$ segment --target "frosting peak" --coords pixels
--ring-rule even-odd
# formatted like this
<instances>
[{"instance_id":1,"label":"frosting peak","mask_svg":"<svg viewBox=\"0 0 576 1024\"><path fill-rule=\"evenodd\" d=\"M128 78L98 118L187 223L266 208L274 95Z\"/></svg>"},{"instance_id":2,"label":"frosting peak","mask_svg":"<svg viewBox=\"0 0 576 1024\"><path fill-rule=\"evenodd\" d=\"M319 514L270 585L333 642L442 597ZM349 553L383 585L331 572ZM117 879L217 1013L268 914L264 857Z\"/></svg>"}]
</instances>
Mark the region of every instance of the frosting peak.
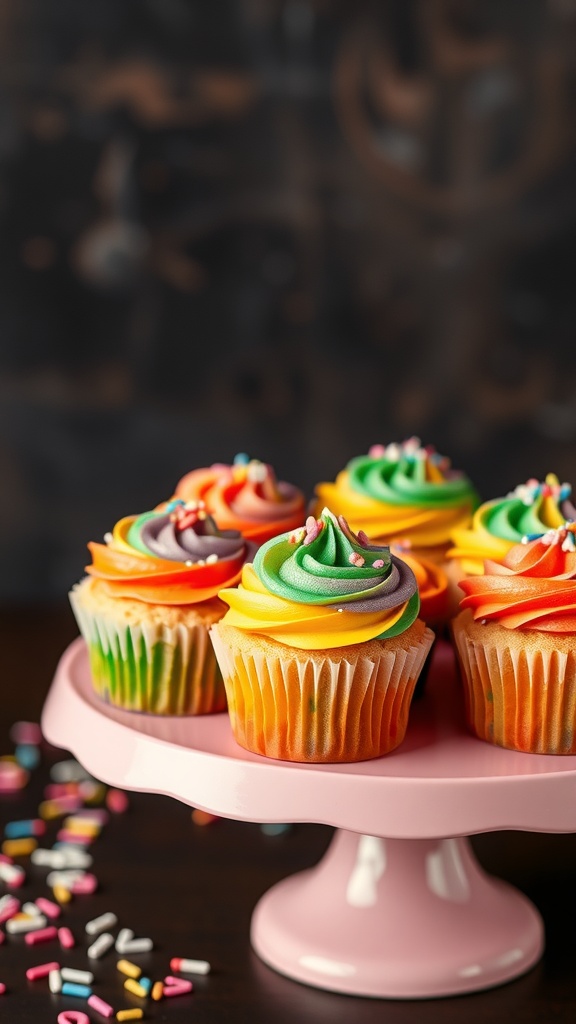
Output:
<instances>
[{"instance_id":1,"label":"frosting peak","mask_svg":"<svg viewBox=\"0 0 576 1024\"><path fill-rule=\"evenodd\" d=\"M419 605L418 588L413 572L402 560L391 554L388 548L371 544L366 537L354 534L344 519L324 509L319 518L309 517L304 527L268 541L256 554L253 566L245 566L239 589L222 591L219 596L231 606L225 622L247 630L268 635L291 646L312 649L346 646L377 637L394 636L408 628L417 617Z\"/></svg>"}]
</instances>

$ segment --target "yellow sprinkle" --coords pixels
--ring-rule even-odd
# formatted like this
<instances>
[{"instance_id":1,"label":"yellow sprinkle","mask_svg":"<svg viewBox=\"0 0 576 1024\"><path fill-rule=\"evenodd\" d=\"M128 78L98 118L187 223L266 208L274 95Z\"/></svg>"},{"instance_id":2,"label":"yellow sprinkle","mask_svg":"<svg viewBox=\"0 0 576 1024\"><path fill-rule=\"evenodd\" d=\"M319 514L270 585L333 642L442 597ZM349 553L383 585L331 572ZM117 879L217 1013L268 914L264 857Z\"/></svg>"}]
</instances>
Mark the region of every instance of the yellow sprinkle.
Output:
<instances>
[{"instance_id":1,"label":"yellow sprinkle","mask_svg":"<svg viewBox=\"0 0 576 1024\"><path fill-rule=\"evenodd\" d=\"M61 904L65 904L70 902L72 898L72 894L69 890L62 886L55 886L53 889L53 894L56 900Z\"/></svg>"},{"instance_id":2,"label":"yellow sprinkle","mask_svg":"<svg viewBox=\"0 0 576 1024\"><path fill-rule=\"evenodd\" d=\"M21 920L30 921L32 916L32 915L25 913L20 913L16 914L12 919L12 920L17 921L23 921Z\"/></svg>"},{"instance_id":3,"label":"yellow sprinkle","mask_svg":"<svg viewBox=\"0 0 576 1024\"><path fill-rule=\"evenodd\" d=\"M138 979L142 973L142 969L129 961L123 959L118 961L116 966L119 971L131 978Z\"/></svg>"},{"instance_id":4,"label":"yellow sprinkle","mask_svg":"<svg viewBox=\"0 0 576 1024\"><path fill-rule=\"evenodd\" d=\"M0 761L5 762L10 762L15 763L16 759L15 755L4 755L0 756Z\"/></svg>"},{"instance_id":5,"label":"yellow sprinkle","mask_svg":"<svg viewBox=\"0 0 576 1024\"><path fill-rule=\"evenodd\" d=\"M128 991L137 996L145 998L148 994L146 989L142 986L132 977L128 977L124 984L124 988Z\"/></svg>"},{"instance_id":6,"label":"yellow sprinkle","mask_svg":"<svg viewBox=\"0 0 576 1024\"><path fill-rule=\"evenodd\" d=\"M122 1010L118 1011L116 1015L116 1020L122 1022L120 1021L141 1020L143 1017L143 1010L139 1008L130 1009Z\"/></svg>"},{"instance_id":7,"label":"yellow sprinkle","mask_svg":"<svg viewBox=\"0 0 576 1024\"><path fill-rule=\"evenodd\" d=\"M38 810L40 817L45 820L50 820L59 817L63 812L57 803L52 800L47 800L40 803Z\"/></svg>"},{"instance_id":8,"label":"yellow sprinkle","mask_svg":"<svg viewBox=\"0 0 576 1024\"><path fill-rule=\"evenodd\" d=\"M101 830L101 826L93 822L85 821L81 818L67 817L63 823L63 828L74 834L85 836L95 837L99 835Z\"/></svg>"},{"instance_id":9,"label":"yellow sprinkle","mask_svg":"<svg viewBox=\"0 0 576 1024\"><path fill-rule=\"evenodd\" d=\"M5 840L2 844L2 853L10 857L26 856L32 853L36 848L38 844L36 838L22 838L24 839Z\"/></svg>"},{"instance_id":10,"label":"yellow sprinkle","mask_svg":"<svg viewBox=\"0 0 576 1024\"><path fill-rule=\"evenodd\" d=\"M164 989L163 983L160 980L153 985L151 992L151 997L154 1001L158 1001L162 998Z\"/></svg>"},{"instance_id":11,"label":"yellow sprinkle","mask_svg":"<svg viewBox=\"0 0 576 1024\"><path fill-rule=\"evenodd\" d=\"M102 784L95 784L89 792L84 795L84 802L89 805L101 803L105 797L106 789Z\"/></svg>"}]
</instances>

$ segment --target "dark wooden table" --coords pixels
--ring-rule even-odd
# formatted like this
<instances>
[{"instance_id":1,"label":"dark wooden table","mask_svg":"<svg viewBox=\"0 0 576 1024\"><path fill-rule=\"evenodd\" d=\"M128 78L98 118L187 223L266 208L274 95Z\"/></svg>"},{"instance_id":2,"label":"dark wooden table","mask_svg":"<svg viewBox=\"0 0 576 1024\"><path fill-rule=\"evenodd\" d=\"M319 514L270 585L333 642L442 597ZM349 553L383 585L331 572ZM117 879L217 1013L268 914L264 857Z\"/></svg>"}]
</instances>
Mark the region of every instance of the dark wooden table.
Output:
<instances>
[{"instance_id":1,"label":"dark wooden table","mask_svg":"<svg viewBox=\"0 0 576 1024\"><path fill-rule=\"evenodd\" d=\"M214 968L209 976L195 979L194 994L145 1006L145 1020L218 1024L230 1021L252 1024L371 1024L385 1020L389 1024L477 1024L514 1019L515 1024L573 1023L576 1018L576 837L499 832L474 838L474 847L484 867L523 889L540 909L546 925L547 943L544 959L525 976L506 985L473 995L425 1001L383 1001L341 996L295 983L264 966L249 946L250 916L259 896L280 878L318 862L330 841L331 829L318 825L295 825L290 832L276 837L264 835L258 825L222 820L203 828L192 823L190 808L164 797L131 794L128 814L114 816L92 848L100 889L92 896L76 897L62 915L80 940L79 947L64 956L56 944L27 948L22 937L12 937L0 947L0 979L9 989L0 999L0 1020L13 1024L45 1024L56 1021L60 1009L82 1008L81 1002L50 995L46 982L29 983L24 976L28 965L54 960L86 969L84 923L108 909L138 934L153 936L155 951L137 959L154 979L166 975L172 955L208 959ZM38 720L59 654L77 633L70 611L58 608L0 610L0 754L13 752L8 730L16 719ZM45 746L41 763L25 790L13 797L0 796L0 826L13 819L34 816L53 761L63 754ZM125 998L115 965L118 957L112 952L95 963L96 991L116 1007L140 1005L137 998ZM30 867L23 895L28 899L49 894L44 882L45 869ZM93 1011L88 1011L92 1021L104 1020ZM51 826L47 846L53 840L56 826Z\"/></svg>"}]
</instances>

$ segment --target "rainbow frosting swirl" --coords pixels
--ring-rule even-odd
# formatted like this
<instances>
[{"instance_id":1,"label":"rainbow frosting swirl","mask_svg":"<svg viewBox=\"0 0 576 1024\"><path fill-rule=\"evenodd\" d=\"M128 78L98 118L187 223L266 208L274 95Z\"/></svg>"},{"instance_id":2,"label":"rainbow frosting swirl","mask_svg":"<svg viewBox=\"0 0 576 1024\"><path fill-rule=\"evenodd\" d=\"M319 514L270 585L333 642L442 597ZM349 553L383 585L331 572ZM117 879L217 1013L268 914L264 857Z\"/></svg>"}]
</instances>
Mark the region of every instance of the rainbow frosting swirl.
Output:
<instances>
[{"instance_id":1,"label":"rainbow frosting swirl","mask_svg":"<svg viewBox=\"0 0 576 1024\"><path fill-rule=\"evenodd\" d=\"M461 602L461 608L471 608L474 619L488 622L493 621L509 629L532 630L564 634L576 632L576 561L575 524L566 524L560 528L550 531L532 541L512 547L504 559L503 564L487 561L485 567L485 575L467 578L459 584L465 595Z\"/></svg>"},{"instance_id":2,"label":"rainbow frosting swirl","mask_svg":"<svg viewBox=\"0 0 576 1024\"><path fill-rule=\"evenodd\" d=\"M517 487L506 496L485 502L477 509L469 526L454 529L452 533L453 546L447 553L448 558L459 560L464 571L471 575L482 574L485 560L501 562L513 545L520 543L525 535L534 538L544 534L551 529L558 529L567 521L576 520L576 510L570 499L571 487L568 483L560 484L557 475L547 474L544 484L533 478Z\"/></svg>"},{"instance_id":3,"label":"rainbow frosting swirl","mask_svg":"<svg viewBox=\"0 0 576 1024\"><path fill-rule=\"evenodd\" d=\"M237 530L220 530L214 520L205 510L202 504L174 500L158 510L124 518L118 522L104 544L92 543L88 544L93 563L85 568L87 573L103 582L106 590L111 596L127 597L150 603L169 605L192 605L215 598L222 586L233 585L240 577L242 567L249 553L249 546Z\"/></svg>"},{"instance_id":4,"label":"rainbow frosting swirl","mask_svg":"<svg viewBox=\"0 0 576 1024\"><path fill-rule=\"evenodd\" d=\"M448 459L440 455L431 447L422 448L418 438L412 438L400 444L378 445L372 447L367 455L354 458L337 477L335 483L320 483L316 489L319 503L326 503L338 513L344 515L354 529L361 529L373 540L383 544L399 538L415 547L433 547L447 543L453 530L468 523L478 500L472 484L463 473L452 470Z\"/></svg>"},{"instance_id":5,"label":"rainbow frosting swirl","mask_svg":"<svg viewBox=\"0 0 576 1024\"><path fill-rule=\"evenodd\" d=\"M372 639L396 636L407 629L417 617L419 608L418 588L413 572L402 560L391 554L388 548L371 544L365 534L355 535L344 520L325 508L319 519L308 518L304 527L270 540L258 550L253 564L244 566L240 586L221 591L219 596L230 606L222 623L266 636L292 647L313 650L347 646Z\"/></svg>"},{"instance_id":6,"label":"rainbow frosting swirl","mask_svg":"<svg viewBox=\"0 0 576 1024\"><path fill-rule=\"evenodd\" d=\"M295 486L277 479L271 466L240 453L236 457L233 465L215 464L211 467L194 470L183 477L176 487L176 496L186 501L203 501L222 529L230 528L240 530L244 537L257 543L261 543L280 533L297 527L302 521L305 508L304 494Z\"/></svg>"}]
</instances>

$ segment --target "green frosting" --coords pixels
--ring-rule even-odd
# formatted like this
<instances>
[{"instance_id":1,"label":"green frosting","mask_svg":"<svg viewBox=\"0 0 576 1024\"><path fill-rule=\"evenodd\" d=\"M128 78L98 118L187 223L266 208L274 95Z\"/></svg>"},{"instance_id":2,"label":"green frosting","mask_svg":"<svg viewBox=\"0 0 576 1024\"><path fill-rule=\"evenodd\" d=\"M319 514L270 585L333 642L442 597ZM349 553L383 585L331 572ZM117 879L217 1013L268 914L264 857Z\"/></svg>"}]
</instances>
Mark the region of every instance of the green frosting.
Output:
<instances>
[{"instance_id":1,"label":"green frosting","mask_svg":"<svg viewBox=\"0 0 576 1024\"><path fill-rule=\"evenodd\" d=\"M375 500L392 505L414 505L426 508L456 507L463 504L469 504L474 508L478 503L478 497L469 479L462 473L451 470L448 460L429 449L424 449L412 442L406 442L402 445L391 444L387 447L352 460L347 467L349 483L352 489ZM436 481L427 480L427 462L435 466L443 479Z\"/></svg>"},{"instance_id":2,"label":"green frosting","mask_svg":"<svg viewBox=\"0 0 576 1024\"><path fill-rule=\"evenodd\" d=\"M391 555L388 547L370 544L364 535L357 536L351 531L342 517L337 518L325 508L319 520L309 517L305 527L298 531L271 539L260 548L255 557L254 570L267 591L288 601L313 605L345 605L347 611L372 612L389 610L407 602L407 607L400 620L386 635L393 635L406 629L417 616L419 608L419 598L416 579L406 563Z\"/></svg>"}]
</instances>

